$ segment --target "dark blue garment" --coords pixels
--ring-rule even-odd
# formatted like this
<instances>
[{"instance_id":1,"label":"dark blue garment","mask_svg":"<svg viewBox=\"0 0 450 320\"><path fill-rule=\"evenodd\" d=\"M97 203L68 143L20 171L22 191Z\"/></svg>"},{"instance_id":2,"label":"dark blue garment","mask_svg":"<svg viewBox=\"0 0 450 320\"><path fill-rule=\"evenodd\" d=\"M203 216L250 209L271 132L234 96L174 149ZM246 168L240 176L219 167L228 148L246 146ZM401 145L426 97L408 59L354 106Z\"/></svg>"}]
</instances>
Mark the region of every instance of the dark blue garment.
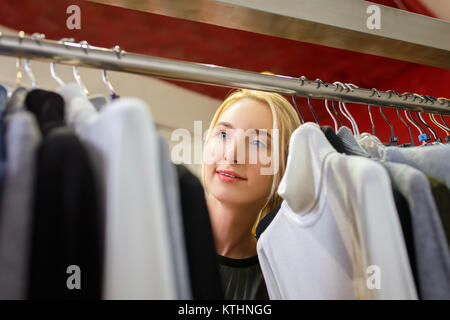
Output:
<instances>
[{"instance_id":1,"label":"dark blue garment","mask_svg":"<svg viewBox=\"0 0 450 320\"><path fill-rule=\"evenodd\" d=\"M6 149L4 135L5 131L4 124L5 106L8 98L8 90L4 86L0 84L0 200L3 193L3 184L5 175L6 165Z\"/></svg>"}]
</instances>

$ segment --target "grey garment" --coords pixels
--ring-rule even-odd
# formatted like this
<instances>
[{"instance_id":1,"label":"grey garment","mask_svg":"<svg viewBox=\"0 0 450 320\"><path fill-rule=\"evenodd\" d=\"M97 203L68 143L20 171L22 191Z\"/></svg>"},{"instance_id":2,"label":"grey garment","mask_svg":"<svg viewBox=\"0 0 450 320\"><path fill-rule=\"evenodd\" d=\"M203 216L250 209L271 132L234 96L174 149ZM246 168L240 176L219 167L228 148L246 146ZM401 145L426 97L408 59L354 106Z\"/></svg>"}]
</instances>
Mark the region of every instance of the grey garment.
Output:
<instances>
[{"instance_id":1,"label":"grey garment","mask_svg":"<svg viewBox=\"0 0 450 320\"><path fill-rule=\"evenodd\" d=\"M392 180L402 194L407 200L411 215L416 261L420 291L422 299L450 299L450 253L443 228L427 177L423 173L416 169L407 165L389 162L383 162L383 164L388 170Z\"/></svg>"},{"instance_id":2,"label":"grey garment","mask_svg":"<svg viewBox=\"0 0 450 320\"><path fill-rule=\"evenodd\" d=\"M0 210L0 299L25 299L26 295L28 268L31 244L31 234L35 170L35 161L38 146L41 140L41 135L36 121L31 113L25 110L21 110L9 116L6 120L7 128L6 135L7 159L5 180Z\"/></svg>"},{"instance_id":3,"label":"grey garment","mask_svg":"<svg viewBox=\"0 0 450 320\"><path fill-rule=\"evenodd\" d=\"M179 197L179 193L178 182L176 176L175 166L170 162L168 146L164 139L158 134L160 161L162 187L164 196L165 206L168 218L168 233L171 241L170 245L172 254L172 261L174 261L175 267L177 299L187 300L192 298L192 293L188 269L187 254L186 249L181 210L181 201Z\"/></svg>"},{"instance_id":4,"label":"grey garment","mask_svg":"<svg viewBox=\"0 0 450 320\"><path fill-rule=\"evenodd\" d=\"M388 147L384 150L382 160L406 164L407 164L421 171L427 175L431 176L444 182L450 191L450 146L442 144L435 144L437 145L404 148L394 147Z\"/></svg>"},{"instance_id":5,"label":"grey garment","mask_svg":"<svg viewBox=\"0 0 450 320\"><path fill-rule=\"evenodd\" d=\"M4 86L1 83L0 85L0 111L3 111L5 106L8 99L8 89Z\"/></svg>"},{"instance_id":6,"label":"grey garment","mask_svg":"<svg viewBox=\"0 0 450 320\"><path fill-rule=\"evenodd\" d=\"M355 138L359 144L367 153L371 155L372 158L376 158L381 159L383 154L383 150L386 148L378 138L368 133L362 133L362 134L358 136Z\"/></svg>"},{"instance_id":7,"label":"grey garment","mask_svg":"<svg viewBox=\"0 0 450 320\"><path fill-rule=\"evenodd\" d=\"M337 135L341 140L345 147L351 154L368 158L371 157L370 154L365 151L358 142L353 135L352 131L347 127L343 126L338 130Z\"/></svg>"},{"instance_id":8,"label":"grey garment","mask_svg":"<svg viewBox=\"0 0 450 320\"><path fill-rule=\"evenodd\" d=\"M414 242L415 261L418 274L418 283L422 299L450 299L450 255L444 232L436 206L433 198L428 180L422 172L408 165L386 161L373 157L373 160L381 163L388 171L392 182L395 187L406 200L408 204L412 226L412 235ZM351 148L350 153L357 155L363 155L369 157L369 153L358 150L359 145L349 129L344 131L345 139L342 133L338 135L347 150ZM364 140L374 155L382 154L384 148L376 137L366 135Z\"/></svg>"},{"instance_id":9,"label":"grey garment","mask_svg":"<svg viewBox=\"0 0 450 320\"><path fill-rule=\"evenodd\" d=\"M19 87L13 92L11 96L7 102L5 107L5 111L7 114L12 113L19 110L24 108L25 102L26 97L28 93L27 89L23 87Z\"/></svg>"},{"instance_id":10,"label":"grey garment","mask_svg":"<svg viewBox=\"0 0 450 320\"><path fill-rule=\"evenodd\" d=\"M88 98L89 100L95 108L96 110L100 112L103 107L108 103L108 100L102 95L93 95L95 96L91 96Z\"/></svg>"}]
</instances>

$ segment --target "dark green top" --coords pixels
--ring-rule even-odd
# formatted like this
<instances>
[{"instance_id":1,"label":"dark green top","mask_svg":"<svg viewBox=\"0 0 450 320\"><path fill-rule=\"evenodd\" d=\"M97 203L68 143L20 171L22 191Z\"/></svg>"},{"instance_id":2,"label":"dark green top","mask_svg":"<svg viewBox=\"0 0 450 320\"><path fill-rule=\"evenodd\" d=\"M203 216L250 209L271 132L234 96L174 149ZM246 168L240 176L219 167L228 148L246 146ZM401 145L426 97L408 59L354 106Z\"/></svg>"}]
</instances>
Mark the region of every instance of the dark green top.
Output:
<instances>
[{"instance_id":1,"label":"dark green top","mask_svg":"<svg viewBox=\"0 0 450 320\"><path fill-rule=\"evenodd\" d=\"M450 246L450 192L445 184L439 180L434 178L430 176L427 176L430 184L432 193L440 216L443 227L449 246Z\"/></svg>"},{"instance_id":2,"label":"dark green top","mask_svg":"<svg viewBox=\"0 0 450 320\"><path fill-rule=\"evenodd\" d=\"M219 267L224 293L224 298L227 300L268 300L269 298L266 286L259 263L258 256L242 259L235 259L217 255Z\"/></svg>"}]
</instances>

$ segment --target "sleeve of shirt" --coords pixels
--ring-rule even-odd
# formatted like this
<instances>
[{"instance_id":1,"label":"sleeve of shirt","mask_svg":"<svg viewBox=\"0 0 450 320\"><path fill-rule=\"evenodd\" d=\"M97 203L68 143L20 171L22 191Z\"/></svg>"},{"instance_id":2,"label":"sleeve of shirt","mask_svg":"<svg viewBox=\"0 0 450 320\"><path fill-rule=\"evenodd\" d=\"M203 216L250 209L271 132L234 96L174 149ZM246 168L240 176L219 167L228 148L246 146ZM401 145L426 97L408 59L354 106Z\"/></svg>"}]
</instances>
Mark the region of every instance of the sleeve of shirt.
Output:
<instances>
[{"instance_id":1,"label":"sleeve of shirt","mask_svg":"<svg viewBox=\"0 0 450 320\"><path fill-rule=\"evenodd\" d=\"M366 279L367 288L374 294L375 299L417 299L417 294L402 232L394 201L389 177L385 169L378 163L365 159L356 159L362 162L350 164L355 195L350 197L357 210L367 262Z\"/></svg>"},{"instance_id":2,"label":"sleeve of shirt","mask_svg":"<svg viewBox=\"0 0 450 320\"><path fill-rule=\"evenodd\" d=\"M270 300L282 299L281 292L277 283L272 269L264 249L264 245L261 241L261 237L257 245L258 257L260 265L266 285Z\"/></svg>"}]
</instances>

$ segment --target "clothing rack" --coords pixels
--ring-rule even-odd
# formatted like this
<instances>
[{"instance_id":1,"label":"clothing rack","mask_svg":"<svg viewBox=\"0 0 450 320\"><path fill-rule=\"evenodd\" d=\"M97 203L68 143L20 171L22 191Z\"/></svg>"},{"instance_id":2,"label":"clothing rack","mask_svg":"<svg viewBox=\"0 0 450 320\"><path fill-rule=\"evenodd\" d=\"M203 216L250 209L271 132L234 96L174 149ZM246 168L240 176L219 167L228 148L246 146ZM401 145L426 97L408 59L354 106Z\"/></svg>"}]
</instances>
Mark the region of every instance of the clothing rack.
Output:
<instances>
[{"instance_id":1,"label":"clothing rack","mask_svg":"<svg viewBox=\"0 0 450 320\"><path fill-rule=\"evenodd\" d=\"M69 39L64 39L60 41L46 40L43 35L27 37L22 33L17 36L9 36L0 34L0 54L4 55L50 62L55 62L68 65L94 68L124 72L161 78L236 88L243 88L274 92L287 95L291 95L321 99L338 100L357 104L370 105L392 108L398 108L422 112L450 115L450 100L410 93L399 94L390 90L384 92L374 89L370 90L335 82L334 84L326 83L318 79L312 81L303 76L299 78L277 75L271 75L229 68L208 64L195 63L125 52L118 45L112 49L93 46L84 41L76 44Z\"/></svg>"}]
</instances>

